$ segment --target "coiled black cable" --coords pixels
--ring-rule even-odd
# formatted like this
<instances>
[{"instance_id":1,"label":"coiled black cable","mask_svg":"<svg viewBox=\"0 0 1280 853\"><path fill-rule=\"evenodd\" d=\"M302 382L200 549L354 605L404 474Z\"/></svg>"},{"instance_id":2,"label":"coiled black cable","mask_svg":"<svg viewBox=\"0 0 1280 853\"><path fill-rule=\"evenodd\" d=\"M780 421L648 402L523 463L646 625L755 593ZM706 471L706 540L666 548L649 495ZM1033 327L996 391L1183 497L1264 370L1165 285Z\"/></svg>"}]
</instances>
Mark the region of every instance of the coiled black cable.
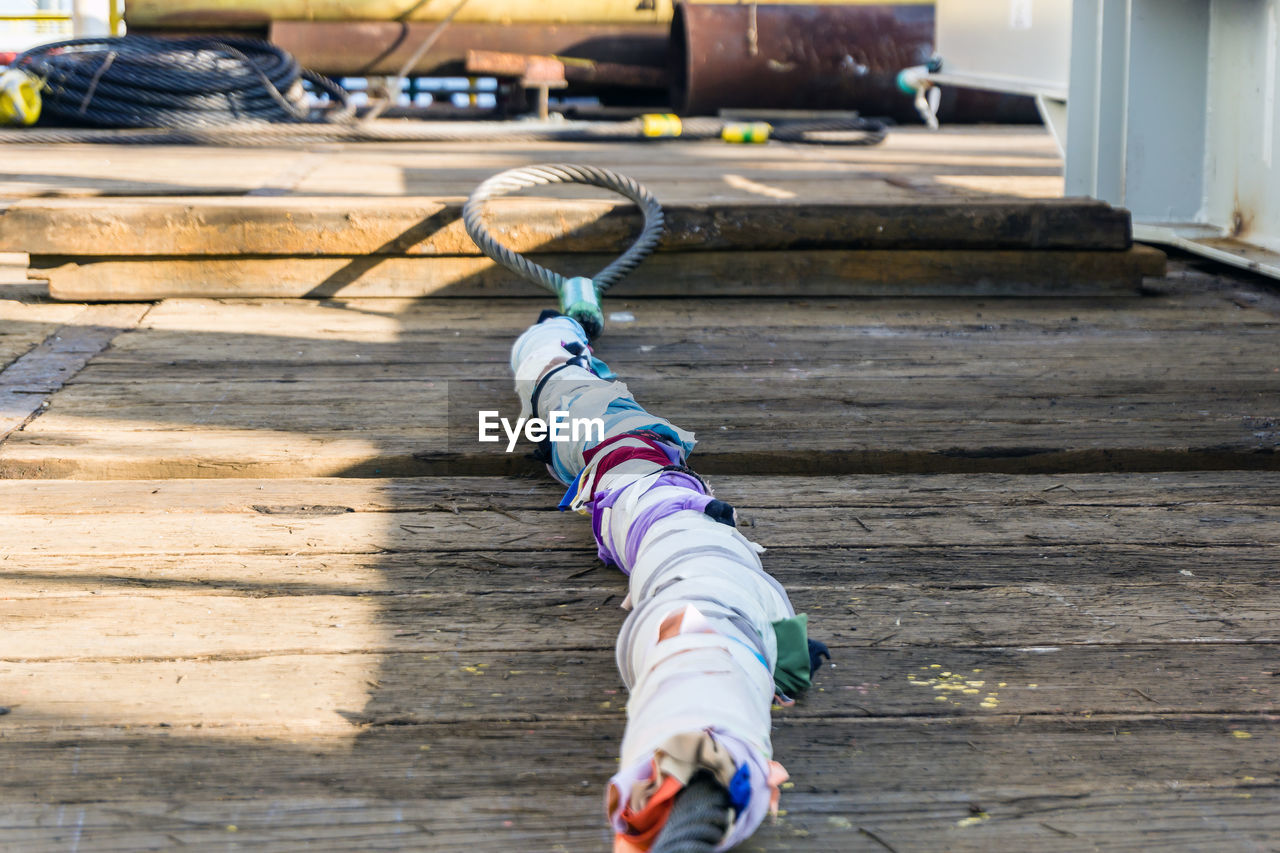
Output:
<instances>
[{"instance_id":1,"label":"coiled black cable","mask_svg":"<svg viewBox=\"0 0 1280 853\"><path fill-rule=\"evenodd\" d=\"M136 36L84 38L42 45L20 54L12 64L43 79L43 116L61 123L109 128L204 128L235 124L309 121L310 111L301 82L304 78L332 98L339 108L327 117L331 120L349 117L353 110L345 91L334 82L302 68L291 54L269 43L251 39L196 37L165 39Z\"/></svg>"}]
</instances>

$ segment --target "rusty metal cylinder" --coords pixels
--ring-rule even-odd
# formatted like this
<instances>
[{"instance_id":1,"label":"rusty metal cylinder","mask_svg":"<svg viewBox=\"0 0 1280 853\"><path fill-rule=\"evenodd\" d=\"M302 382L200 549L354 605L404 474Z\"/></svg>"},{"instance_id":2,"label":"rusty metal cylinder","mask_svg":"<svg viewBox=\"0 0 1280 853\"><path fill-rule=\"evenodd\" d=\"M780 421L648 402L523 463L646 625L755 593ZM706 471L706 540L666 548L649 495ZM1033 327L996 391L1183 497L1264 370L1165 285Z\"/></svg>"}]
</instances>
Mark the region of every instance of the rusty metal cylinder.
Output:
<instances>
[{"instance_id":1,"label":"rusty metal cylinder","mask_svg":"<svg viewBox=\"0 0 1280 853\"><path fill-rule=\"evenodd\" d=\"M913 123L919 121L911 97L897 89L896 76L901 69L926 63L934 52L934 5L915 3L872 5L791 5L744 3L734 5L678 3L674 12L668 55L672 102L677 110L688 115L711 115L726 108L756 108L805 110L853 110ZM946 88L941 115L952 121L1039 121L1034 105L1029 98Z\"/></svg>"}]
</instances>

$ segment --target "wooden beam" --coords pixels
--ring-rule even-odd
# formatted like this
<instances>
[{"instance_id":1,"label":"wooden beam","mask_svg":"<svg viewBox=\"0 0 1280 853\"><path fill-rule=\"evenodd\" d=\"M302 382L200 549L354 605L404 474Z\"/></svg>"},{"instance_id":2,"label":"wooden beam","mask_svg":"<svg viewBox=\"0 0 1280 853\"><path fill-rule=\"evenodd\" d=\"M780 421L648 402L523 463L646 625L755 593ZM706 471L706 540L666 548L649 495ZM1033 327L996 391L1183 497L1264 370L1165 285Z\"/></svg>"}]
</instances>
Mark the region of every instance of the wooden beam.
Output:
<instances>
[{"instance_id":1,"label":"wooden beam","mask_svg":"<svg viewBox=\"0 0 1280 853\"><path fill-rule=\"evenodd\" d=\"M1128 251L890 250L711 251L655 254L609 293L611 298L689 296L973 296L1093 296L1137 291L1144 277L1164 274L1165 254L1139 245ZM547 296L546 291L482 257L370 256L353 257L280 257L84 258L32 256L32 276L47 279L52 297L68 301L131 301L176 298L377 298ZM539 256L542 265L569 275L592 275L612 261L616 255L563 254Z\"/></svg>"},{"instance_id":2,"label":"wooden beam","mask_svg":"<svg viewBox=\"0 0 1280 853\"><path fill-rule=\"evenodd\" d=\"M299 837L330 850L365 850L385 846L443 850L476 845L509 850L604 849L608 843L600 792L612 771L622 728L619 717L586 725L580 721L355 726L349 739L282 732L275 739L250 730L239 739L191 729L11 731L5 740L11 768L0 784L6 802L0 820L7 839L39 847L53 837L91 847L136 849L245 844L268 850L296 849ZM1219 847L1224 836L1263 846L1280 831L1274 761L1275 725L1261 715L1194 715L996 716L975 720L856 719L856 714L839 720L780 719L773 733L775 755L792 773L793 787L783 792L784 816L762 827L750 847L802 851L877 850L863 830L900 850L955 849L976 843L987 849L1079 850L1082 839L1101 848Z\"/></svg>"},{"instance_id":3,"label":"wooden beam","mask_svg":"<svg viewBox=\"0 0 1280 853\"><path fill-rule=\"evenodd\" d=\"M47 716L76 721L79 725L194 727L226 734L329 731L340 736L352 724L367 726L529 721L572 718L588 725L613 724L626 705L612 647L548 651L458 649L458 653L384 652L292 652L159 658L0 661L0 680L27 685L23 701ZM1061 646L1050 652L1032 649L941 646L929 648L832 645L833 661L815 676L815 686L798 705L779 713L788 720L818 720L844 716L970 718L995 715L1098 714L1270 714L1279 706L1269 676L1276 653L1275 645L1226 643L1190 645ZM352 701L345 718L335 713L335 701ZM23 724L22 710L9 723Z\"/></svg>"},{"instance_id":4,"label":"wooden beam","mask_svg":"<svg viewBox=\"0 0 1280 853\"><path fill-rule=\"evenodd\" d=\"M179 198L21 199L0 215L0 251L24 251L36 256L245 256L479 255L461 223L461 199L408 197L197 197L181 199ZM666 203L666 231L659 251L752 251L832 249L1057 249L1126 250L1131 245L1129 212L1086 199L998 200L965 199L940 201L781 204ZM641 221L632 204L600 200L511 198L494 200L485 207L491 233L515 251L545 253L615 253L639 232Z\"/></svg>"}]
</instances>

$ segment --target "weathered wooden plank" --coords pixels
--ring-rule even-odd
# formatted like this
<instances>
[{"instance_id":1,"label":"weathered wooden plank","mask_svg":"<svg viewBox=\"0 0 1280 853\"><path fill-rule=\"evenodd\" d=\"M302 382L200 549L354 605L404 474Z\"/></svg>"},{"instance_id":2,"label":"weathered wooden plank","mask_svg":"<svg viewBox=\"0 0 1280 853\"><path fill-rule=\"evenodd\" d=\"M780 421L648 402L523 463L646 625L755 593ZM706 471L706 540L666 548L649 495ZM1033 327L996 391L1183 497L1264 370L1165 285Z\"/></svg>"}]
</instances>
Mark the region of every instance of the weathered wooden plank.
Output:
<instances>
[{"instance_id":1,"label":"weathered wooden plank","mask_svg":"<svg viewBox=\"0 0 1280 853\"><path fill-rule=\"evenodd\" d=\"M760 300L725 298L708 303L671 298L606 301L609 312L627 310L635 320L611 323L596 345L613 360L624 357L651 363L669 348L697 343L712 359L720 349L750 360L755 350L745 339L818 347L818 337L840 345L823 347L824 359L840 363L851 348L862 362L875 359L882 350L904 357L897 347L926 340L931 351L965 343L1016 346L1039 338L1042 346L1072 338L1078 347L1106 337L1118 344L1164 341L1169 334L1210 347L1235 335L1266 334L1280 324L1280 318L1260 310L1244 310L1227 296L1206 291L1144 298L1129 296L1091 300L1042 298L1037 300L907 299L770 299L764 312ZM533 322L542 307L525 299L494 298L481 300L230 300L170 299L152 309L138 333L123 336L107 357L138 358L154 357L181 362L194 359L312 363L361 360L422 361L485 360L481 354L508 348L511 334ZM444 339L464 336L468 347Z\"/></svg>"},{"instance_id":2,"label":"weathered wooden plank","mask_svg":"<svg viewBox=\"0 0 1280 853\"><path fill-rule=\"evenodd\" d=\"M1046 382L1045 367L1056 366L1054 377L1075 377L1093 361L1095 377L1104 382L1130 378L1194 381L1212 377L1214 365L1224 364L1246 378L1270 375L1257 358L1257 348L1269 346L1277 333L1274 325L1226 329L1066 333L1034 326L1026 331L999 329L940 329L889 332L880 327L780 329L762 326L741 330L705 327L637 331L610 328L595 350L629 380L639 376L668 376L695 363L700 371L742 376L769 376L801 369L803 378L924 378L941 375L988 381L996 370ZM330 336L298 337L280 333L148 330L128 336L94 363L94 370L78 381L139 380L142 373L163 363L168 381L264 380L308 378L423 378L422 366L429 366L431 378L508 378L509 369L501 355L507 350L518 322L506 328L493 323L483 331L468 331L465 349L452 335L441 335L439 330L405 329L373 342L356 333L347 341ZM1160 362L1151 357L1160 348L1177 348L1190 356L1185 363ZM332 368L344 365L358 369L340 374ZM404 365L412 365L417 373L405 374ZM1115 357L1102 365L1109 351ZM813 360L825 349L823 361Z\"/></svg>"},{"instance_id":3,"label":"weathered wooden plank","mask_svg":"<svg viewBox=\"0 0 1280 853\"><path fill-rule=\"evenodd\" d=\"M645 403L702 434L696 462L705 471L1016 471L1270 467L1276 459L1270 402L1280 376L1257 354L1271 345L1276 318L1230 305L1216 312L1149 299L1134 316L1114 306L1079 315L1060 303L1022 324L1006 305L931 312L889 301L862 315L854 302L777 303L777 317L741 300L701 313L668 301L633 303L639 320L612 328L599 347ZM77 476L506 473L532 470L522 459L501 453L483 458L462 415L480 408L509 409L512 401L505 366L509 335L488 322L485 305L444 303L441 317L365 301L348 310L321 303L234 304L222 320L220 303L189 301L157 310L156 328L125 335L5 451L6 474L29 476ZM440 378L456 393L452 442L433 432ZM734 404L711 413L701 402L711 393ZM358 381L367 406L356 403L348 384ZM1185 354L1175 363L1164 356L1170 346ZM817 313L832 320L828 329L813 325ZM495 310L518 314L510 300ZM442 336L441 323L461 325ZM1249 324L1231 328L1237 314ZM158 372L177 381L155 382Z\"/></svg>"},{"instance_id":4,"label":"weathered wooden plank","mask_svg":"<svg viewBox=\"0 0 1280 853\"><path fill-rule=\"evenodd\" d=\"M145 313L147 306L125 304L85 308L77 317L77 323L60 328L0 371L0 441L47 405L50 397L86 365L93 356L105 349L118 334L137 323Z\"/></svg>"},{"instance_id":5,"label":"weathered wooden plank","mask_svg":"<svg viewBox=\"0 0 1280 853\"><path fill-rule=\"evenodd\" d=\"M609 647L620 620L621 576L595 567L587 524L549 509L556 489L545 483L522 483L510 508L498 505L493 481L441 483L403 484L406 491L382 490L377 483L349 483L315 491L326 503L300 503L306 484L246 484L238 499L225 483L203 496L197 483L83 485L109 509L85 521L89 501L68 511L74 487L22 490L27 484L5 484L5 495L29 510L0 518L0 538L9 544L0 574L8 632L6 655L46 659L50 632L59 632L58 656L152 657L265 654L283 649L349 651ZM1280 510L1266 480L1249 483L1246 474L1173 477L1169 493L1160 494L1160 477L1035 478L1030 493L1002 477L967 494L964 477L872 482L876 494L857 491L858 478L833 482L785 478L721 482L721 495L754 494L741 505L746 533L782 554L765 557L833 644L869 647L1164 642L1275 642L1280 622L1267 552L1280 538ZM1108 483L1126 484L1110 502L1102 498Z\"/></svg>"},{"instance_id":6,"label":"weathered wooden plank","mask_svg":"<svg viewBox=\"0 0 1280 853\"><path fill-rule=\"evenodd\" d=\"M603 782L612 771L622 720L617 714L584 737L583 726L571 722L438 724L353 728L357 743L326 737L242 743L222 738L202 739L200 732L137 732L86 727L44 732L14 725L5 743L13 762L0 787L8 797L33 787L64 784L63 801L95 800L106 790L134 796L168 796L178 773L200 748L208 749L197 776L188 765L180 778L198 782L204 800L259 788L259 795L372 794L378 790L422 796L420 772L451 780L451 789L460 794L514 782L526 797L538 786L579 785L584 778ZM980 790L999 801L1008 796L1083 796L1110 791L1168 791L1169 780L1190 787L1234 788L1245 774L1274 785L1276 770L1272 759L1280 731L1265 715L1096 715L1091 718L1027 715L1015 726L1015 715L993 715L954 719L888 719L853 716L823 720L776 718L775 753L793 769L797 789L821 774L844 794L885 794L895 791ZM254 749L262 749L261 760L244 760ZM1250 738L1233 737L1232 731L1246 731ZM525 738L526 749L514 749Z\"/></svg>"},{"instance_id":7,"label":"weathered wooden plank","mask_svg":"<svg viewBox=\"0 0 1280 853\"><path fill-rule=\"evenodd\" d=\"M293 197L180 198L30 199L17 202L0 214L0 249L55 256L412 255L479 255L461 223L462 198L308 197L304 203ZM664 206L666 229L658 251L841 249L1066 249L1123 250L1131 246L1128 212L1088 199L999 200L961 203L937 200L884 204L815 203L802 206L773 204L677 203ZM515 251L549 253L610 252L638 233L643 220L630 202L522 198L494 200L486 206L485 219L492 233Z\"/></svg>"},{"instance_id":8,"label":"weathered wooden plank","mask_svg":"<svg viewBox=\"0 0 1280 853\"><path fill-rule=\"evenodd\" d=\"M883 145L871 147L809 146L727 146L720 143L672 140L604 145L497 141L412 144L309 145L307 153L324 155L325 166L312 171L292 187L294 197L339 196L467 195L489 175L520 164L569 161L619 170L643 182L666 204L715 200L751 203L762 197L723 180L729 174L789 188L799 205L835 198L870 203L927 199L985 200L996 194L1061 196L1061 180L1049 187L1044 179L1061 174L1061 160L1053 144L1039 127L1011 135L1007 126L913 138L917 129L901 127ZM44 146L14 144L0 188L2 197L101 196L240 194L274 183L303 156L299 149L122 145ZM580 187L542 188L539 195L583 196ZM937 177L961 175L974 180L967 188L939 182ZM198 157L201 168L191 169L192 156ZM988 183L976 182L993 174Z\"/></svg>"},{"instance_id":9,"label":"weathered wooden plank","mask_svg":"<svg viewBox=\"0 0 1280 853\"><path fill-rule=\"evenodd\" d=\"M877 353L847 347L844 359L815 364L799 350L771 358L766 350L743 354L723 345L681 342L659 360L653 358L656 345L642 345L625 354L614 346L607 361L628 386L665 381L664 395L688 375L732 384L754 381L795 385L807 380L846 381L851 388L870 388L873 393L909 393L913 382L948 387L952 396L958 393L957 383L994 384L993 373L1007 376L1006 389L1024 395L1086 397L1089 380L1099 383L1099 399L1130 392L1149 398L1170 394L1180 381L1187 386L1186 401L1194 402L1195 395L1231 393L1235 388L1264 387L1276 381L1247 350L1250 345L1270 346L1272 335L1259 335L1240 346L1191 341L1199 357L1181 369L1144 360L1150 350L1116 343L1121 354L1099 374L1106 341L1090 342L1079 355L1048 348L1035 356L1012 348L940 347L934 358L922 362L902 354L905 346L888 347ZM472 354L469 359L492 353L492 360L435 360L425 346L421 352L408 343L384 348L334 345L334 359L313 362L253 359L220 361L195 358L175 362L110 351L95 359L89 369L77 375L74 384L126 384L153 381L158 365L163 364L167 383L347 383L459 381L484 382L504 405L512 402L509 367L499 360L497 348ZM370 351L387 359L368 363ZM928 347L930 342L922 338L916 346ZM134 393L125 386L120 394Z\"/></svg>"},{"instance_id":10,"label":"weathered wooden plank","mask_svg":"<svg viewBox=\"0 0 1280 853\"><path fill-rule=\"evenodd\" d=\"M50 478L73 477L92 479L128 478L144 471L155 477L331 476L362 475L369 476L441 472L449 465L427 464L413 456L423 447L421 440L406 439L398 451L385 452L368 439L339 433L303 435L295 433L241 430L162 431L153 429L118 433L108 438L85 442L71 436L36 436L34 430L12 433L0 448L0 478ZM80 449L67 452L72 443Z\"/></svg>"},{"instance_id":11,"label":"weathered wooden plank","mask_svg":"<svg viewBox=\"0 0 1280 853\"><path fill-rule=\"evenodd\" d=\"M4 286L0 286L0 371L38 345L59 328L73 321L83 310L83 306L59 304L32 300L26 301L6 296ZM6 282L8 272L17 268L3 266L3 257L0 257L0 282ZM25 271L25 255L22 263Z\"/></svg>"},{"instance_id":12,"label":"weathered wooden plank","mask_svg":"<svg viewBox=\"0 0 1280 853\"><path fill-rule=\"evenodd\" d=\"M617 298L697 294L707 296L924 296L1051 296L1111 294L1136 291L1144 277L1164 274L1166 256L1153 248L1137 246L1126 251L1054 250L794 250L782 252L718 251L655 254L613 290ZM480 297L538 295L539 289L484 257L376 256L334 257L190 257L146 259L37 256L32 259L33 275L47 279L52 297L70 301L132 301L180 298ZM592 275L614 259L614 254L546 254L540 262L567 275Z\"/></svg>"},{"instance_id":13,"label":"weathered wooden plank","mask_svg":"<svg viewBox=\"0 0 1280 853\"><path fill-rule=\"evenodd\" d=\"M624 711L626 695L610 648L551 651L488 651L268 654L257 657L196 656L170 660L98 660L0 661L0 691L14 706L5 725L28 729L57 721L83 727L198 727L210 735L348 734L351 726L568 720L613 721ZM815 676L815 686L791 707L775 711L787 720L866 717L963 717L995 715L1198 713L1275 714L1280 707L1273 645L1204 645L1191 646L1074 646L1026 648L897 648L833 646L833 660Z\"/></svg>"},{"instance_id":14,"label":"weathered wooden plank","mask_svg":"<svg viewBox=\"0 0 1280 853\"><path fill-rule=\"evenodd\" d=\"M842 398L890 392L917 398L938 396L929 383L947 387L952 398L971 388L975 399L997 387L1001 396L1149 397L1181 392L1185 398L1275 386L1280 378L1258 351L1271 347L1280 331L1274 326L1257 325L1243 328L1132 332L1088 330L1074 333L1033 326L1025 330L926 328L908 331L861 327L844 329L688 328L631 332L625 328L605 334L596 349L628 383L649 393L681 400L685 378L696 390L712 380L728 387L769 381L772 393L796 397L810 387L850 389ZM349 341L320 336L311 339L268 333L148 330L127 335L76 379L77 383L153 382L162 367L166 383L342 381L355 382L466 380L459 388L470 389L483 379L492 392L510 396L508 359L511 330L492 328L466 336L419 330L372 341L355 332ZM1185 357L1175 364L1161 355L1176 347ZM665 380L655 392L645 380Z\"/></svg>"},{"instance_id":15,"label":"weathered wooden plank","mask_svg":"<svg viewBox=\"0 0 1280 853\"><path fill-rule=\"evenodd\" d=\"M1269 399L1277 378L1255 354L1270 341L1269 325L1230 335L1190 333L1183 343L1198 354L1173 365L1160 355L1166 342L1154 332L1048 335L995 328L957 334L944 329L879 338L865 325L834 351L850 356L846 364L831 364L825 377L809 365L832 348L819 345L812 331L803 339L762 337L768 349L747 351L745 335L721 333L673 340L669 331L657 367L646 344L602 346L601 353L639 374L631 384L641 399L707 436L699 453L703 470L796 470L797 454L812 454L804 470L1045 470L1072 465L1092 471L1113 467L1268 467ZM509 407L511 399L504 373L506 338L471 342L463 349L417 339L389 347L350 343L338 354L357 370L262 394L217 384L309 379L313 374L273 364L226 367L211 375L201 361L186 361L186 376L212 382L164 384L153 380L182 349L173 336L134 367L110 360L135 358L129 346L150 333L141 332L122 341L119 355L105 356L103 377L131 379L134 388L71 389L9 449L11 474L101 476L372 473L505 472L528 470L522 460L503 456L477 461L457 458L475 446L469 424L455 424L455 442L443 443L432 432L434 384L361 385L376 406L355 405L342 379L421 377L416 366L391 371L384 362L435 345L440 360L458 352L457 364L439 361L427 376L482 372L496 376L490 383L449 383L458 393L456 410ZM775 434L789 412L827 414L834 436L813 425L779 443ZM701 402L709 392L720 395L739 390L745 404L710 420ZM758 367L725 380L711 370L716 358L725 369L739 353ZM148 420L167 432L164 443L135 433ZM784 375L761 404L757 377ZM217 342L215 353L249 346L237 335ZM82 434L122 429L115 446ZM716 441L725 419L737 429L731 446ZM949 422L976 419L982 429L949 429ZM295 341L266 338L277 353L290 350ZM218 432L228 426L265 428L253 434ZM351 312L322 311L312 327ZM96 365L80 377L87 384L100 382ZM136 423L118 420L127 399ZM669 377L694 369L692 378L673 384ZM1223 392L1223 371L1239 375ZM190 423L210 419L196 437ZM783 362L771 366L767 357L780 350ZM912 446L884 447L886 437Z\"/></svg>"},{"instance_id":16,"label":"weathered wooden plank","mask_svg":"<svg viewBox=\"0 0 1280 853\"><path fill-rule=\"evenodd\" d=\"M844 427L898 424L952 424L958 419L979 417L994 434L1004 424L1111 422L1115 425L1188 421L1177 426L1191 439L1199 426L1234 426L1255 432L1271 430L1272 402L1280 396L1280 375L1256 367L1226 381L1211 377L1111 378L1097 375L1095 362L1082 370L1066 367L1053 379L1031 375L994 378L979 376L922 377L796 376L798 368L767 366L759 370L696 369L673 381L673 374L627 377L626 384L632 395L689 429L710 431L726 425L736 440L752 441L742 434L766 428L780 440L794 440L805 430L821 434ZM457 442L475 443L479 409L500 409L514 422L519 410L509 375L480 381L466 377L467 365L457 365L454 378L389 379L360 385L359 397L350 396L352 380L293 378L268 385L269 376L258 374L256 382L174 381L163 378L123 385L92 382L67 386L43 417L49 432L113 432L134 429L190 429L222 427L305 433L351 430L368 434L421 432L428 441L433 431L450 426ZM715 398L717 412L706 412L704 402Z\"/></svg>"},{"instance_id":17,"label":"weathered wooden plank","mask_svg":"<svg viewBox=\"0 0 1280 853\"><path fill-rule=\"evenodd\" d=\"M15 283L25 281L26 257L21 255L21 267L6 265L7 256L0 255L0 371L38 345L59 328L69 323L83 310L82 306L58 304L33 299L25 289L25 285Z\"/></svg>"},{"instance_id":18,"label":"weathered wooden plank","mask_svg":"<svg viewBox=\"0 0 1280 853\"><path fill-rule=\"evenodd\" d=\"M0 371L39 344L56 327L47 325L33 325L23 329L12 329L0 326Z\"/></svg>"},{"instance_id":19,"label":"weathered wooden plank","mask_svg":"<svg viewBox=\"0 0 1280 853\"><path fill-rule=\"evenodd\" d=\"M825 192L797 201L801 203L832 197L831 176L843 174L870 199L892 193L908 196L912 181L900 181L898 188L881 180L901 169L907 178L995 171L1008 175L1060 173L1062 160L1054 143L1041 126L951 126L936 134L922 127L898 126L881 146L807 146L803 145L729 146L716 141L650 140L599 145L576 143L490 140L408 144L312 145L307 148L328 155L326 167L315 170L293 190L298 195L466 195L485 177L512 166L540 162L574 162L621 170L648 185L665 201L706 199L697 192L680 192L692 181L702 190L726 171L752 175L771 172L823 180ZM207 190L239 195L270 182L296 162L301 151L294 147L253 147L97 145L87 146L15 145L2 190L6 197L62 193L136 196L166 192L189 195ZM580 187L568 188L581 197ZM192 169L193 156L201 168Z\"/></svg>"},{"instance_id":20,"label":"weathered wooden plank","mask_svg":"<svg viewBox=\"0 0 1280 853\"><path fill-rule=\"evenodd\" d=\"M623 583L616 570L596 561L594 546L559 550L524 551L481 549L450 552L417 551L370 554L177 554L75 555L23 554L19 560L10 556L0 571L6 594L15 598L48 595L135 595L148 590L261 597L291 595L379 595L446 591L478 595L501 591L516 593L559 590L603 600ZM795 603L803 608L815 605L824 593L844 593L842 603L858 590L898 584L907 576L921 589L940 590L1016 587L1088 578L1109 590L1173 585L1179 594L1229 601L1237 586L1269 582L1274 574L1273 546L1115 545L993 545L985 546L887 546L803 548L771 547L765 559L765 568L789 589L809 591Z\"/></svg>"},{"instance_id":21,"label":"weathered wooden plank","mask_svg":"<svg viewBox=\"0 0 1280 853\"><path fill-rule=\"evenodd\" d=\"M369 480L310 478L258 480L121 480L109 484L51 480L32 481L0 480L0 503L6 515L70 515L192 511L208 514L254 511L284 518L363 512L473 511L496 507L506 510L553 510L564 489L548 477L536 476L523 480L489 477ZM778 506L839 509L867 507L916 508L1047 505L1054 507L1093 506L1163 507L1247 505L1272 508L1280 503L1275 476L1226 471L1139 474L981 475L825 476L821 477L724 475L709 480L716 493L743 509Z\"/></svg>"},{"instance_id":22,"label":"weathered wooden plank","mask_svg":"<svg viewBox=\"0 0 1280 853\"><path fill-rule=\"evenodd\" d=\"M168 850L176 846L203 848L236 844L274 853L305 851L319 846L332 851L402 850L445 851L475 845L478 837L500 849L561 851L607 849L611 841L599 813L599 792L590 785L580 794L543 791L535 797L498 793L433 799L377 799L362 797L276 797L264 803L248 799L205 801L162 799L50 805L0 806L0 827L16 844L29 847L80 843L102 851ZM737 850L747 853L767 851L882 853L891 841L894 850L937 849L959 850L1032 849L1049 853L1073 853L1085 845L1116 851L1144 851L1152 849L1261 849L1278 831L1272 790L1265 783L1249 782L1226 788L1188 788L1174 792L1100 793L1079 797L1010 798L1003 814L979 819L969 813L977 798L951 792L862 795L792 790L784 798L787 814L766 824Z\"/></svg>"},{"instance_id":23,"label":"weathered wooden plank","mask_svg":"<svg viewBox=\"0 0 1280 853\"><path fill-rule=\"evenodd\" d=\"M226 553L287 553L307 550L316 553L370 553L382 551L561 548L585 546L590 540L589 524L575 514L559 514L551 508L509 510L491 502L483 508L454 513L444 506L420 510L279 517L251 510L213 515L187 510L102 516L86 534L82 517L74 515L0 515L0 537L14 544L9 553L87 554ZM739 521L743 531L767 547L930 545L988 545L995 542L1054 544L1109 544L1260 545L1280 542L1280 508L1272 504L1220 507L1207 503L1169 506L1059 506L1039 504L1018 507L1016 513L1006 506L871 506L848 512L836 507L746 506ZM144 524L148 535L138 536L138 524Z\"/></svg>"},{"instance_id":24,"label":"weathered wooden plank","mask_svg":"<svg viewBox=\"0 0 1280 853\"><path fill-rule=\"evenodd\" d=\"M1262 420L1157 423L1120 421L1009 423L997 434L995 422L976 425L876 423L794 432L781 438L768 432L768 414L757 416L755 429L737 428L732 440L703 441L692 462L704 474L736 474L751 471L763 474L1020 473L1135 471L1276 470L1280 457L1274 451L1278 435ZM361 432L169 427L145 422L119 423L120 429L105 431L40 417L0 445L0 477L98 479L333 476L352 477L400 476L527 475L543 469L526 456L533 447L519 444L513 453L505 453L505 444L474 444L474 424L464 425L461 442L428 428ZM668 412L677 421L696 430L719 430L719 418L706 424Z\"/></svg>"},{"instance_id":25,"label":"weathered wooden plank","mask_svg":"<svg viewBox=\"0 0 1280 853\"><path fill-rule=\"evenodd\" d=\"M552 591L468 595L448 592L359 598L351 596L247 596L166 594L154 591L133 596L54 595L0 601L7 627L4 655L27 660L258 656L288 652L422 652L607 648L613 643L623 616L617 609L626 591L621 579L591 599ZM1217 585L1210 594L1171 587L1125 588L1101 594L1091 587L1061 583L977 590L923 589L904 584L860 593L841 606L806 604L804 590L792 590L797 605L815 620L814 635L848 646L971 646L1102 645L1144 643L1280 643L1280 588ZM164 632L146 626L165 625Z\"/></svg>"},{"instance_id":26,"label":"weathered wooden plank","mask_svg":"<svg viewBox=\"0 0 1280 853\"><path fill-rule=\"evenodd\" d=\"M503 849L589 849L605 843L599 791L612 769L621 726L602 722L585 734L581 724L391 726L367 728L349 749L346 743L303 738L238 742L186 732L100 734L92 739L11 734L6 741L13 768L2 782L7 801L3 821L32 839L73 838L117 845L248 842L285 845L298 838L327 847L455 849L482 836ZM1108 849L1149 849L1167 842L1219 847L1225 836L1247 849L1272 837L1276 824L1275 725L1262 717L1022 717L952 721L780 721L774 733L775 753L792 772L794 787L783 793L783 821L764 827L747 849L877 849L858 828L904 848L991 849L992 844L1032 843L1037 849L1079 850L1081 839ZM66 804L59 830L56 808L17 805L54 799Z\"/></svg>"}]
</instances>

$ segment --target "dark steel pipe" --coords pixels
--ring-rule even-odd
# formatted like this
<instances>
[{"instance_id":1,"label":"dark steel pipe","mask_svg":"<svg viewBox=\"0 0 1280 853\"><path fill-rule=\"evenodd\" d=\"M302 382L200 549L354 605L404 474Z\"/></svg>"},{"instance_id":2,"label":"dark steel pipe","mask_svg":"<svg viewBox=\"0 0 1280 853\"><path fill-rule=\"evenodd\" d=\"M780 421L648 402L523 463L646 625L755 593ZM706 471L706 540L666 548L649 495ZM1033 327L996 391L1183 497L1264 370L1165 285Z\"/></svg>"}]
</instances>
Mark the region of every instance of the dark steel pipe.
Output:
<instances>
[{"instance_id":1,"label":"dark steel pipe","mask_svg":"<svg viewBox=\"0 0 1280 853\"><path fill-rule=\"evenodd\" d=\"M926 4L848 5L677 4L672 22L669 66L673 107L686 115L711 115L724 108L752 108L850 110L914 123L919 121L911 99L896 87L896 75L904 68L926 63L934 52L934 7ZM1040 121L1030 98L945 87L942 118L951 121Z\"/></svg>"}]
</instances>

